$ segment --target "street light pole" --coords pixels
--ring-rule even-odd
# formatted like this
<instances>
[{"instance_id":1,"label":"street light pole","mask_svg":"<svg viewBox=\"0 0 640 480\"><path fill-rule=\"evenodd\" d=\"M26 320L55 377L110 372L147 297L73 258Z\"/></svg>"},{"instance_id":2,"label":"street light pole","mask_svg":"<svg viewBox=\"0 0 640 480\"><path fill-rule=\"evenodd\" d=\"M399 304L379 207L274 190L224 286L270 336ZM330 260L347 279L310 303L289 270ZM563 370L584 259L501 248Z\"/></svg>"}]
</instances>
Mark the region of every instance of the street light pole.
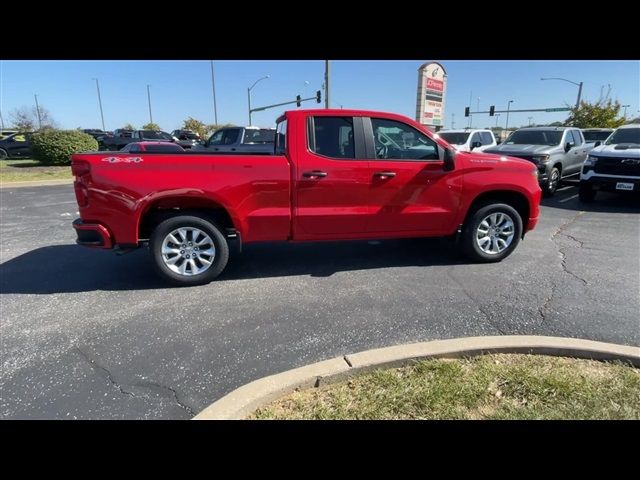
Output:
<instances>
[{"instance_id":1,"label":"street light pole","mask_svg":"<svg viewBox=\"0 0 640 480\"><path fill-rule=\"evenodd\" d=\"M627 108L631 106L628 103L627 105L623 105L621 106L625 109L624 110L623 118L626 118Z\"/></svg>"},{"instance_id":2,"label":"street light pole","mask_svg":"<svg viewBox=\"0 0 640 480\"><path fill-rule=\"evenodd\" d=\"M451 126L452 130L455 126L455 113L452 113L452 117Z\"/></svg>"},{"instance_id":3,"label":"street light pole","mask_svg":"<svg viewBox=\"0 0 640 480\"><path fill-rule=\"evenodd\" d=\"M150 95L150 85L147 84L148 102L149 107L150 123L153 123L152 114L151 104Z\"/></svg>"},{"instance_id":4,"label":"street light pole","mask_svg":"<svg viewBox=\"0 0 640 480\"><path fill-rule=\"evenodd\" d=\"M249 118L249 125L251 125L251 91L255 86L258 83L263 80L270 78L270 74L260 78L253 83L252 86L247 89L248 97Z\"/></svg>"},{"instance_id":5,"label":"street light pole","mask_svg":"<svg viewBox=\"0 0 640 480\"><path fill-rule=\"evenodd\" d=\"M530 121L534 118L532 117L528 117L529 122L529 126L531 126L532 122Z\"/></svg>"},{"instance_id":6,"label":"street light pole","mask_svg":"<svg viewBox=\"0 0 640 480\"><path fill-rule=\"evenodd\" d=\"M579 87L578 92L576 104L575 108L578 109L580 105L581 97L582 93L583 83L582 81L578 83L564 78L555 77L551 77L549 78L542 78L539 80L559 80L567 82L578 86Z\"/></svg>"},{"instance_id":7,"label":"street light pole","mask_svg":"<svg viewBox=\"0 0 640 480\"><path fill-rule=\"evenodd\" d=\"M498 112L496 115L495 113L496 119L496 127L498 127L498 120L500 116L500 115Z\"/></svg>"},{"instance_id":8,"label":"street light pole","mask_svg":"<svg viewBox=\"0 0 640 480\"><path fill-rule=\"evenodd\" d=\"M216 94L215 90L214 69L213 64L213 60L210 61L211 73L212 89L213 97L214 119L214 121L216 125L218 124L217 115Z\"/></svg>"},{"instance_id":9,"label":"street light pole","mask_svg":"<svg viewBox=\"0 0 640 480\"><path fill-rule=\"evenodd\" d=\"M37 115L38 117L39 129L43 129L42 128L41 116L40 111L37 96L37 94L34 94L35 101L36 105Z\"/></svg>"},{"instance_id":10,"label":"street light pole","mask_svg":"<svg viewBox=\"0 0 640 480\"><path fill-rule=\"evenodd\" d=\"M99 82L97 78L93 78L96 82L97 92L101 117L102 126L102 130L105 131L105 126L103 113L103 109L101 101L101 97L99 85Z\"/></svg>"},{"instance_id":11,"label":"street light pole","mask_svg":"<svg viewBox=\"0 0 640 480\"><path fill-rule=\"evenodd\" d=\"M508 124L509 116L510 104L514 102L514 100L510 100L508 103L507 112L505 128L505 131L508 130Z\"/></svg>"}]
</instances>

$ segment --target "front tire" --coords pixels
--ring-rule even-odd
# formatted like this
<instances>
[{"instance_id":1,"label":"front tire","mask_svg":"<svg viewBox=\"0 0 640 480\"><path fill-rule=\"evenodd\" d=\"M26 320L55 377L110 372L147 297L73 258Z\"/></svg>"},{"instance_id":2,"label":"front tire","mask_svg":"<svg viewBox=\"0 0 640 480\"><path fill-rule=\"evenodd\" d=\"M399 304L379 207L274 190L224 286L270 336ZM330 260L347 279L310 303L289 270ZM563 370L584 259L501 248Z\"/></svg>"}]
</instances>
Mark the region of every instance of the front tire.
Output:
<instances>
[{"instance_id":1,"label":"front tire","mask_svg":"<svg viewBox=\"0 0 640 480\"><path fill-rule=\"evenodd\" d=\"M4 149L0 149L0 160L3 160L8 159L9 155L8 154Z\"/></svg>"},{"instance_id":2,"label":"front tire","mask_svg":"<svg viewBox=\"0 0 640 480\"><path fill-rule=\"evenodd\" d=\"M593 189L592 185L584 182L580 182L579 187L579 193L578 191L579 200L584 203L589 203L594 202L597 191Z\"/></svg>"},{"instance_id":3,"label":"front tire","mask_svg":"<svg viewBox=\"0 0 640 480\"><path fill-rule=\"evenodd\" d=\"M149 245L155 268L162 278L172 284L182 286L202 285L210 282L222 273L228 262L229 256L229 248L226 240L218 228L206 217L197 215L185 215L173 217L163 221L156 227L151 236Z\"/></svg>"},{"instance_id":4,"label":"front tire","mask_svg":"<svg viewBox=\"0 0 640 480\"><path fill-rule=\"evenodd\" d=\"M559 168L553 167L549 175L549 179L543 190L544 197L550 197L554 195L561 181L561 174Z\"/></svg>"},{"instance_id":5,"label":"front tire","mask_svg":"<svg viewBox=\"0 0 640 480\"><path fill-rule=\"evenodd\" d=\"M496 203L494 204L486 204L477 208L468 219L462 231L461 244L464 254L471 259L480 262L499 262L511 254L519 243L523 231L522 220L519 214L514 208L506 204Z\"/></svg>"}]
</instances>

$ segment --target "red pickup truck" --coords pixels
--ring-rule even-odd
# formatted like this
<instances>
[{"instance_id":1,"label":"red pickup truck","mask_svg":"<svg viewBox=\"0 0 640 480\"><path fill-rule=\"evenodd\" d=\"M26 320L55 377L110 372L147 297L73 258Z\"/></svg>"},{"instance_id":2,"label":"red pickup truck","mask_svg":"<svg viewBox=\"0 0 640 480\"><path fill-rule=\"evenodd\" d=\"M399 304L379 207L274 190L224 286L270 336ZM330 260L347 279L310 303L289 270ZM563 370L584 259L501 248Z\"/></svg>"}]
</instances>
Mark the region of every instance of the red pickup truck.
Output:
<instances>
[{"instance_id":1,"label":"red pickup truck","mask_svg":"<svg viewBox=\"0 0 640 480\"><path fill-rule=\"evenodd\" d=\"M463 251L475 261L492 262L506 258L538 220L541 194L535 166L525 160L489 154L458 152L419 124L401 115L373 111L324 109L287 111L278 121L273 155L218 155L209 153L132 153L120 152L81 153L71 156L75 191L81 218L73 222L79 245L124 251L148 244L158 273L173 284L188 285L207 283L219 275L228 263L230 246L267 241L311 241L444 236L457 235Z\"/></svg>"}]
</instances>

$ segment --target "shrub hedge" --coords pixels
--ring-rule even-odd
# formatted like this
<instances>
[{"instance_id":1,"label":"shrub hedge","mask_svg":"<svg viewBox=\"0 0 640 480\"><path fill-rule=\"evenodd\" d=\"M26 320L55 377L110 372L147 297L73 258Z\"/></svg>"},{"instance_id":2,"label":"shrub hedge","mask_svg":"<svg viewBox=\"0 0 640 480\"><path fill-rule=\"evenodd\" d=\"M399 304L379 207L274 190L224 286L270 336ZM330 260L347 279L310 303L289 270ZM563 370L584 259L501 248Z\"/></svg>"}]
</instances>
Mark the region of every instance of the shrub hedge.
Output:
<instances>
[{"instance_id":1,"label":"shrub hedge","mask_svg":"<svg viewBox=\"0 0 640 480\"><path fill-rule=\"evenodd\" d=\"M94 151L98 150L98 143L93 137L85 133L75 130L46 130L34 134L31 141L33 157L37 160L46 165L70 165L70 155L76 153L87 151Z\"/></svg>"}]
</instances>

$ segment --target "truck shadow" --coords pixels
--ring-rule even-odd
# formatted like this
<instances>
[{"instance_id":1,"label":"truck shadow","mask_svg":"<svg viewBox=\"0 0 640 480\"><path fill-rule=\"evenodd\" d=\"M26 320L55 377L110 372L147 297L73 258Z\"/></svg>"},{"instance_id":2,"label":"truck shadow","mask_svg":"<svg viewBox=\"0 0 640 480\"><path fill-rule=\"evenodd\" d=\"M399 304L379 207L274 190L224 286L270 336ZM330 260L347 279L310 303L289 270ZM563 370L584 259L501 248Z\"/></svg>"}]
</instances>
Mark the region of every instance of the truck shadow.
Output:
<instances>
[{"instance_id":1,"label":"truck shadow","mask_svg":"<svg viewBox=\"0 0 640 480\"><path fill-rule=\"evenodd\" d=\"M578 181L567 181L558 189L553 197L547 198L543 198L541 202L542 206L561 209L579 211L613 213L636 213L640 212L640 193L623 193L623 194L604 192L599 192L593 203L583 203L578 198Z\"/></svg>"},{"instance_id":2,"label":"truck shadow","mask_svg":"<svg viewBox=\"0 0 640 480\"><path fill-rule=\"evenodd\" d=\"M318 277L328 277L337 272L399 267L464 264L468 261L458 254L453 242L443 239L405 239L376 242L357 241L289 244L284 243L254 244L246 247L241 255L232 255L226 270L211 286L219 282L273 277L307 275ZM156 276L147 249L142 249L120 256L108 251L86 249L73 245L60 245L39 248L7 261L0 265L0 294L41 294L154 289L168 288L167 284Z\"/></svg>"}]
</instances>

